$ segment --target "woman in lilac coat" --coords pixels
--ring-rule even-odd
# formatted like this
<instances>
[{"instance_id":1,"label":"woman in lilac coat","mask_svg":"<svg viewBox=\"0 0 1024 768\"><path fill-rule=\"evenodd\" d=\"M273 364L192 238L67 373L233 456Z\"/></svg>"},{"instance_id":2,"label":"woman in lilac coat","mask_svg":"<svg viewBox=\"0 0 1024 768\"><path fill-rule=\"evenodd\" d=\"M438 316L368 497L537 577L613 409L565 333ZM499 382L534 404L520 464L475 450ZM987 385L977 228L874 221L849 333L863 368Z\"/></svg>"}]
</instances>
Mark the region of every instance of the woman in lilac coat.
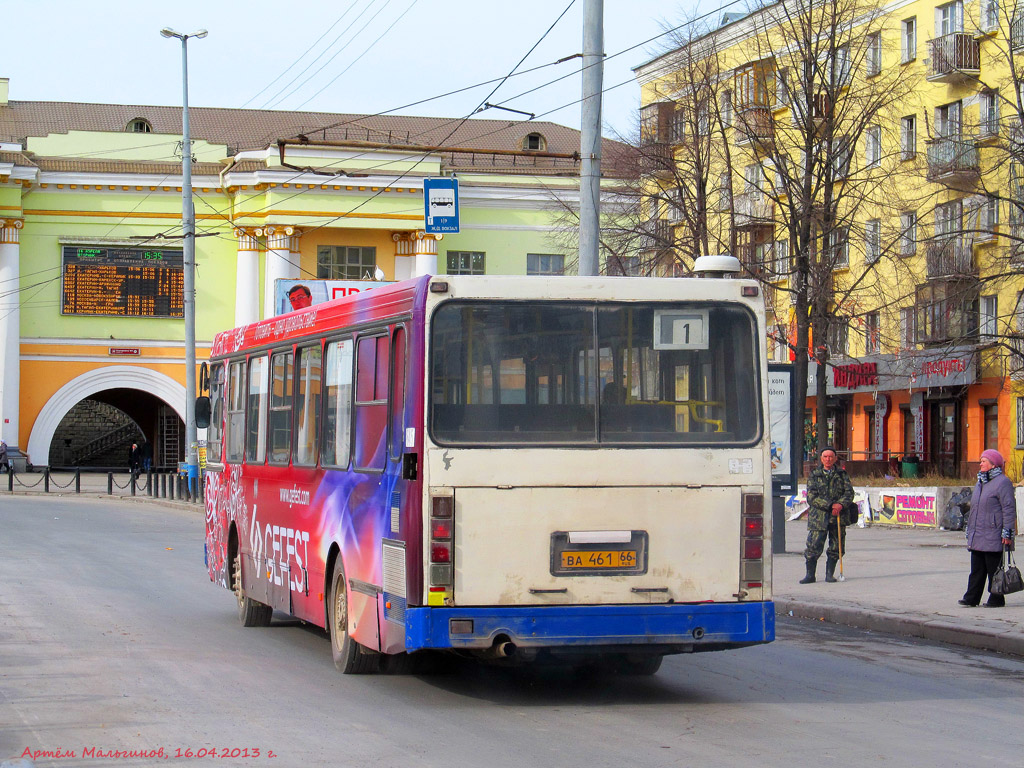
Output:
<instances>
[{"instance_id":1,"label":"woman in lilac coat","mask_svg":"<svg viewBox=\"0 0 1024 768\"><path fill-rule=\"evenodd\" d=\"M988 449L981 454L977 485L973 491L968 522L966 528L967 543L971 556L971 567L967 590L958 604L968 606L978 606L985 587L986 578L991 589L991 578L1001 563L1003 548L1012 546L1016 524L1016 508L1013 484L1003 473L1004 459L996 450ZM1005 596L990 593L985 607L1004 607Z\"/></svg>"}]
</instances>

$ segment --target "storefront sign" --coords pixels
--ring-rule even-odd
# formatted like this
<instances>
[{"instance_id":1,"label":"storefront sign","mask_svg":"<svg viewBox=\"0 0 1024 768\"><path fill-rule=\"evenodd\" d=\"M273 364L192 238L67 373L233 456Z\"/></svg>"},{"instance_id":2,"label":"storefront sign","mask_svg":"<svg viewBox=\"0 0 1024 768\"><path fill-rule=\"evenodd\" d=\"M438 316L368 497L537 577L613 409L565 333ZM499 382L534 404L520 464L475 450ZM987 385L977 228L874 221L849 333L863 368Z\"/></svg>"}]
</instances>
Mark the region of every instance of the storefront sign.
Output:
<instances>
[{"instance_id":1,"label":"storefront sign","mask_svg":"<svg viewBox=\"0 0 1024 768\"><path fill-rule=\"evenodd\" d=\"M833 385L837 388L854 389L858 387L878 387L878 365L875 361L842 365L833 366Z\"/></svg>"},{"instance_id":2,"label":"storefront sign","mask_svg":"<svg viewBox=\"0 0 1024 768\"><path fill-rule=\"evenodd\" d=\"M840 358L830 361L831 375L827 377L829 395L964 386L974 383L977 377L977 361L976 350L970 346L939 350L921 350L896 354L871 355L857 360ZM817 395L817 365L812 361L808 366L808 397Z\"/></svg>"}]
</instances>

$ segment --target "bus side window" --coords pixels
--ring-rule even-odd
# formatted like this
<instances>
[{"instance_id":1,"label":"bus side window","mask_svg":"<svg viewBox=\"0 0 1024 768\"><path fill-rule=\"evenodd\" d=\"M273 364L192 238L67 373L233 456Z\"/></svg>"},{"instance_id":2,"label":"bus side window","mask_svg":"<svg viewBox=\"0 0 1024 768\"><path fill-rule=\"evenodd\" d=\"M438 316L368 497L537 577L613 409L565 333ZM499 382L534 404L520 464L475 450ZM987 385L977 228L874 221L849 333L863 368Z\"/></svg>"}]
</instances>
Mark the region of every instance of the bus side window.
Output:
<instances>
[{"instance_id":1,"label":"bus side window","mask_svg":"<svg viewBox=\"0 0 1024 768\"><path fill-rule=\"evenodd\" d=\"M323 466L348 467L350 455L353 343L350 338L327 344L324 368L324 423L321 460Z\"/></svg>"},{"instance_id":2,"label":"bus side window","mask_svg":"<svg viewBox=\"0 0 1024 768\"><path fill-rule=\"evenodd\" d=\"M219 463L223 460L222 451L223 444L225 405L224 401L225 397L224 385L225 381L225 363L214 363L210 368L210 382L209 389L211 404L211 419L207 434L208 460L213 463Z\"/></svg>"},{"instance_id":3,"label":"bus side window","mask_svg":"<svg viewBox=\"0 0 1024 768\"><path fill-rule=\"evenodd\" d=\"M267 439L266 421L267 409L268 372L267 357L265 356L250 358L247 397L246 422L246 462L252 464L261 464L265 462Z\"/></svg>"},{"instance_id":4,"label":"bus side window","mask_svg":"<svg viewBox=\"0 0 1024 768\"><path fill-rule=\"evenodd\" d=\"M227 462L240 463L244 457L245 433L246 377L245 370L246 364L244 360L230 363L228 382L227 445L226 458Z\"/></svg>"},{"instance_id":5,"label":"bus side window","mask_svg":"<svg viewBox=\"0 0 1024 768\"><path fill-rule=\"evenodd\" d=\"M270 464L288 464L291 439L291 427L293 384L293 352L275 353L271 359L271 383L269 407Z\"/></svg>"},{"instance_id":6,"label":"bus side window","mask_svg":"<svg viewBox=\"0 0 1024 768\"><path fill-rule=\"evenodd\" d=\"M311 347L306 347L298 349L298 375L295 405L295 440L293 454L293 462L297 465L315 465L317 460L317 440L319 432L318 418L321 405L321 371L322 353L319 345Z\"/></svg>"},{"instance_id":7,"label":"bus side window","mask_svg":"<svg viewBox=\"0 0 1024 768\"><path fill-rule=\"evenodd\" d=\"M387 423L389 336L383 335L362 337L358 340L356 359L355 438L354 468L366 470L382 470L385 464Z\"/></svg>"},{"instance_id":8,"label":"bus side window","mask_svg":"<svg viewBox=\"0 0 1024 768\"><path fill-rule=\"evenodd\" d=\"M392 339L392 359L391 410L391 458L396 460L401 457L404 449L405 418L406 332L404 326L397 326L394 331Z\"/></svg>"}]
</instances>

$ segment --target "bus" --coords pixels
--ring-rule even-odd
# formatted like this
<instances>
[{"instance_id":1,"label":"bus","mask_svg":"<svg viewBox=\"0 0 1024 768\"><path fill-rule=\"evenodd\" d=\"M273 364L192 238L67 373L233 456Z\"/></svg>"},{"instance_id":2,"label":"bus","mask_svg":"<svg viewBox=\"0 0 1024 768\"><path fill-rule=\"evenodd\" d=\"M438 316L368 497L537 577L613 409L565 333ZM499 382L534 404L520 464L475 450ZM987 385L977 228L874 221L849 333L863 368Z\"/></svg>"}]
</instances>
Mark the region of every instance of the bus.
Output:
<instances>
[{"instance_id":1,"label":"bus","mask_svg":"<svg viewBox=\"0 0 1024 768\"><path fill-rule=\"evenodd\" d=\"M634 674L654 674L667 654L725 650L774 640L774 608L771 598L770 474L763 297L755 281L728 278L536 277L439 275L384 286L217 334L210 361L205 556L211 580L233 591L243 626L268 626L274 610L328 630L334 662L343 673L366 673L412 660L422 651L447 651L514 663L596 663Z\"/></svg>"}]
</instances>

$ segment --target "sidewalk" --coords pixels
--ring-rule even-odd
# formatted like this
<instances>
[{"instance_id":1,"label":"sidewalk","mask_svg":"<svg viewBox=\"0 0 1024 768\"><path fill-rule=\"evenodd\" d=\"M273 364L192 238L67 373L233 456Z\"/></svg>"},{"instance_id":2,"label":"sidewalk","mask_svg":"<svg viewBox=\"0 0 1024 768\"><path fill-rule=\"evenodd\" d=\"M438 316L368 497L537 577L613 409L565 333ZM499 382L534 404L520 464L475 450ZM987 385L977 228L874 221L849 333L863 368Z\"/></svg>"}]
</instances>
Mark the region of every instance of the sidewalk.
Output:
<instances>
[{"instance_id":1,"label":"sidewalk","mask_svg":"<svg viewBox=\"0 0 1024 768\"><path fill-rule=\"evenodd\" d=\"M10 480L8 473L0 473L0 501L5 497L32 495L59 497L96 497L153 502L202 508L202 504L198 502L193 503L182 499L176 490L174 499L170 498L173 477L168 474L162 484L160 474L153 474L155 496L151 497L148 492L147 477L144 473L137 478L135 496L131 492L131 477L127 471L113 473L111 491L108 495L108 476L106 472L82 472L80 476L80 494L76 492L74 472L58 471L50 474L49 491L45 491L44 477L42 472L15 473L12 492L8 491ZM158 496L162 488L166 496Z\"/></svg>"},{"instance_id":2,"label":"sidewalk","mask_svg":"<svg viewBox=\"0 0 1024 768\"><path fill-rule=\"evenodd\" d=\"M847 549L844 553L844 581L833 583L824 582L824 556L819 560L816 583L804 585L798 583L806 571L802 551L806 535L806 520L797 520L786 524L787 553L774 555L773 591L777 614L828 621L868 629L1024 656L1024 592L1008 596L1005 609L968 608L956 604L965 591L970 562L963 532L918 528L872 527L847 529Z\"/></svg>"}]
</instances>

